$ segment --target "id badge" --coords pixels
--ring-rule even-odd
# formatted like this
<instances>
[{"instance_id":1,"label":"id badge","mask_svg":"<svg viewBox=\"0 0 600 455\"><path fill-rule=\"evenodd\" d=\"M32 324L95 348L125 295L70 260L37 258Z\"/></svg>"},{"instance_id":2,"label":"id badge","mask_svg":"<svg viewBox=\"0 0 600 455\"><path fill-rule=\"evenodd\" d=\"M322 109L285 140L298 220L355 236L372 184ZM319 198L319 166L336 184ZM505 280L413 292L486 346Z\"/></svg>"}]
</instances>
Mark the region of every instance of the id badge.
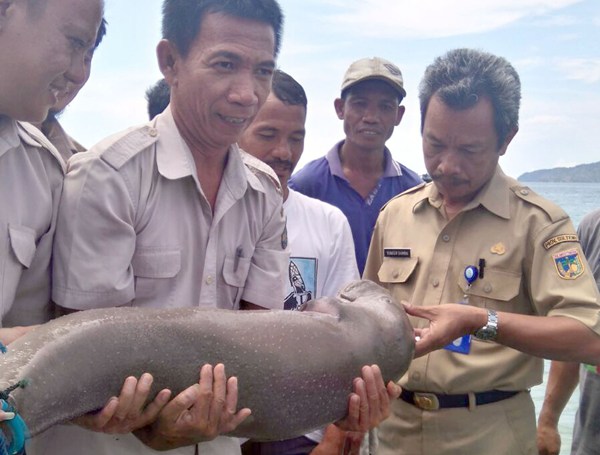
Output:
<instances>
[{"instance_id":1,"label":"id badge","mask_svg":"<svg viewBox=\"0 0 600 455\"><path fill-rule=\"evenodd\" d=\"M451 343L445 346L444 349L462 354L469 354L470 350L471 342L471 335L469 334L456 339Z\"/></svg>"}]
</instances>

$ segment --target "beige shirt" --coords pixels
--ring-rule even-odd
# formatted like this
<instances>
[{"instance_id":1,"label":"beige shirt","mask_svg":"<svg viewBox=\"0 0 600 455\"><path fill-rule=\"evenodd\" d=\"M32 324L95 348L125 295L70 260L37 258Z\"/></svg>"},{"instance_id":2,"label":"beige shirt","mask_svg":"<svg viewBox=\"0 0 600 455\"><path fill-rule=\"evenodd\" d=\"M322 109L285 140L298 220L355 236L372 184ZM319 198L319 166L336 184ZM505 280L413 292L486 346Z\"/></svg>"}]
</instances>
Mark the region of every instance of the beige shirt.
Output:
<instances>
[{"instance_id":1,"label":"beige shirt","mask_svg":"<svg viewBox=\"0 0 600 455\"><path fill-rule=\"evenodd\" d=\"M237 309L241 299L269 308L282 308L284 271L288 261L281 193L276 177L266 165L232 146L217 197L214 213L203 194L196 175L196 167L189 149L179 134L169 108L149 124L126 131L103 141L84 154L75 155L70 161L60 208L55 248L53 298L55 302L68 308L81 309L118 306L130 303L143 307L211 307Z\"/></svg>"},{"instance_id":2,"label":"beige shirt","mask_svg":"<svg viewBox=\"0 0 600 455\"><path fill-rule=\"evenodd\" d=\"M31 125L14 121L4 116L0 117L0 326L30 325L45 322L51 317L50 294L50 263L52 244L56 223L57 208L61 193L64 173L64 164L58 152L38 130Z\"/></svg>"},{"instance_id":3,"label":"beige shirt","mask_svg":"<svg viewBox=\"0 0 600 455\"><path fill-rule=\"evenodd\" d=\"M507 176L498 168L497 172L476 198L453 219L448 222L443 213L442 202L434 184L421 185L391 200L379 216L372 241L364 277L378 282L390 290L396 299L409 301L415 305L436 305L461 301L466 291L470 305L529 315L567 316L578 320L600 334L600 297L576 237L572 223L563 210ZM400 384L410 390L451 394L492 390L524 390L542 382L543 361L496 343L482 341L472 337L470 354L464 355L441 349L413 361ZM479 264L479 259L485 259L484 277L476 280L468 291L463 274L466 266ZM410 252L410 257L393 257L401 249ZM411 320L418 328L426 325L425 320ZM566 260L572 260L571 267L563 268Z\"/></svg>"},{"instance_id":4,"label":"beige shirt","mask_svg":"<svg viewBox=\"0 0 600 455\"><path fill-rule=\"evenodd\" d=\"M43 122L40 126L40 130L57 149L66 163L72 155L86 150L84 147L68 135L62 127L58 120L52 119Z\"/></svg>"}]
</instances>

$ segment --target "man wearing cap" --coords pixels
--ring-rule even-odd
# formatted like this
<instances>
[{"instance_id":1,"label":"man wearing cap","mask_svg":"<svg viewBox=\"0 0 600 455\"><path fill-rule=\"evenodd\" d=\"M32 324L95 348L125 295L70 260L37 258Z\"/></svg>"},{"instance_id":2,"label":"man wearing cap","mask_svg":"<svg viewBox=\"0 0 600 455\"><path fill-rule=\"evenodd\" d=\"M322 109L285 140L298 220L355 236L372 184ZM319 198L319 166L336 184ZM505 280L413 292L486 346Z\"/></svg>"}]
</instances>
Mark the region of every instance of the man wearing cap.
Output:
<instances>
[{"instance_id":1,"label":"man wearing cap","mask_svg":"<svg viewBox=\"0 0 600 455\"><path fill-rule=\"evenodd\" d=\"M401 72L397 66L381 57L361 59L351 64L344 77L341 89L341 97L333 101L338 118L343 120L345 139L335 145L325 156L309 163L289 180L289 187L302 193L329 203L341 209L348 219L354 239L356 256L359 272L363 272L373 228L380 209L390 198L416 185L421 181L417 174L394 160L385 143L391 136L395 126L399 125L405 110L400 104L406 94Z\"/></svg>"}]
</instances>

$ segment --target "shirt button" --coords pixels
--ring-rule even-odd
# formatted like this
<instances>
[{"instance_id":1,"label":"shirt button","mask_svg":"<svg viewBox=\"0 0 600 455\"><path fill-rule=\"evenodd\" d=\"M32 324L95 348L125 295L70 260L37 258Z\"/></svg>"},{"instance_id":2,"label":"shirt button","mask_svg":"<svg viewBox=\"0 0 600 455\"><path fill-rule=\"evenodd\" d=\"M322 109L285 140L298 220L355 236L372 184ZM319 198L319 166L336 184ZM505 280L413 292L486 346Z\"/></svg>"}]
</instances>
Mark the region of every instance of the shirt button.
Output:
<instances>
[{"instance_id":1,"label":"shirt button","mask_svg":"<svg viewBox=\"0 0 600 455\"><path fill-rule=\"evenodd\" d=\"M523 189L519 192L523 195L526 196L529 194L529 190L527 189Z\"/></svg>"},{"instance_id":2,"label":"shirt button","mask_svg":"<svg viewBox=\"0 0 600 455\"><path fill-rule=\"evenodd\" d=\"M440 283L438 279L436 278L437 279L433 279L432 282L433 287L438 287Z\"/></svg>"},{"instance_id":3,"label":"shirt button","mask_svg":"<svg viewBox=\"0 0 600 455\"><path fill-rule=\"evenodd\" d=\"M151 137L156 137L158 134L157 130L153 128L151 128L148 133Z\"/></svg>"},{"instance_id":4,"label":"shirt button","mask_svg":"<svg viewBox=\"0 0 600 455\"><path fill-rule=\"evenodd\" d=\"M484 287L483 289L485 291L483 292L490 293L492 290L493 289L491 284L487 283Z\"/></svg>"},{"instance_id":5,"label":"shirt button","mask_svg":"<svg viewBox=\"0 0 600 455\"><path fill-rule=\"evenodd\" d=\"M214 278L212 276L208 276L205 281L207 285L211 285L214 281Z\"/></svg>"},{"instance_id":6,"label":"shirt button","mask_svg":"<svg viewBox=\"0 0 600 455\"><path fill-rule=\"evenodd\" d=\"M442 240L445 242L449 242L450 240L450 236L446 234L442 236Z\"/></svg>"},{"instance_id":7,"label":"shirt button","mask_svg":"<svg viewBox=\"0 0 600 455\"><path fill-rule=\"evenodd\" d=\"M421 379L421 374L417 372L415 372L414 374L413 372L411 379L416 382L419 382Z\"/></svg>"},{"instance_id":8,"label":"shirt button","mask_svg":"<svg viewBox=\"0 0 600 455\"><path fill-rule=\"evenodd\" d=\"M393 278L396 279L400 276L400 273L398 271L394 271L392 275Z\"/></svg>"}]
</instances>

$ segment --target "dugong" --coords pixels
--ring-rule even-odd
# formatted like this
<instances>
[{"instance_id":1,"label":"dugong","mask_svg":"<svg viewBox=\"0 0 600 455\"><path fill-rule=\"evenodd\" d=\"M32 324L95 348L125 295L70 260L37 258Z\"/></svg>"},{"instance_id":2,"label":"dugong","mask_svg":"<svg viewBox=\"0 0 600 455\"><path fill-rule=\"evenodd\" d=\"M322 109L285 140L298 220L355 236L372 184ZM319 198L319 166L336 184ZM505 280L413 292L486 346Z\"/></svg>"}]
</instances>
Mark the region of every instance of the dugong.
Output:
<instances>
[{"instance_id":1,"label":"dugong","mask_svg":"<svg viewBox=\"0 0 600 455\"><path fill-rule=\"evenodd\" d=\"M302 311L241 311L190 308L170 309L147 309L126 307L83 311L53 320L31 331L10 345L8 353L0 356L0 391L24 379L28 384L11 392L7 400L24 420L32 437L55 424L103 407L110 396L118 395L125 377L149 372L154 376L153 393L167 387L176 394L196 382L201 365L223 363L228 376L237 375L239 388L239 407L249 407L253 413L230 435L260 440L282 440L298 436L346 416L353 378L360 376L362 365L379 364L385 381L399 379L407 369L414 353L413 329L401 305L395 302L387 291L370 281L355 281L344 287L336 298L323 298L307 303Z\"/></svg>"}]
</instances>

